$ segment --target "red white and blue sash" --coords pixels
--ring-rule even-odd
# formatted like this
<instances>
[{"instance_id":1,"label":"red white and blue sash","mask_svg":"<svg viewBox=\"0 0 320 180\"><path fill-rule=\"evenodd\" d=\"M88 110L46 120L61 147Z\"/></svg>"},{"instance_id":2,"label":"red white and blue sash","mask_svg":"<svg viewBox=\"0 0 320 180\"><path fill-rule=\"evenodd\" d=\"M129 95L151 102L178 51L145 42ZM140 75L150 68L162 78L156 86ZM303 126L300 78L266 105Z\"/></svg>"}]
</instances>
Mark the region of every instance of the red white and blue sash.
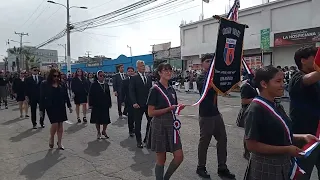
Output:
<instances>
[{"instance_id":1,"label":"red white and blue sash","mask_svg":"<svg viewBox=\"0 0 320 180\"><path fill-rule=\"evenodd\" d=\"M303 152L301 153L299 153L305 157L308 157L312 152L314 150L320 145L320 142L315 140L312 141L307 144L302 148ZM319 140L320 136L320 121L319 121L317 130L316 135L316 136Z\"/></svg>"},{"instance_id":2,"label":"red white and blue sash","mask_svg":"<svg viewBox=\"0 0 320 180\"><path fill-rule=\"evenodd\" d=\"M181 127L181 122L177 119L175 114L177 110L174 112L175 111L171 111L173 118L173 125L174 129L173 127L174 139L173 137L174 144L177 144L179 139L179 135L180 133L179 131ZM154 84L154 88L156 88L166 100L170 108L172 106L170 101L166 94L163 91L157 84ZM177 107L176 109L178 109Z\"/></svg>"},{"instance_id":3,"label":"red white and blue sash","mask_svg":"<svg viewBox=\"0 0 320 180\"><path fill-rule=\"evenodd\" d=\"M292 139L291 132L288 126L282 117L277 112L274 108L267 103L264 99L257 97L253 99L252 102L254 102L262 106L266 109L276 117L277 117L277 120L280 121L284 128L290 143L290 144L294 144L292 143ZM295 158L293 158L292 161L292 169L289 175L289 176L291 180L295 180L299 174L305 174L305 171L300 168L297 163L297 159Z\"/></svg>"}]
</instances>

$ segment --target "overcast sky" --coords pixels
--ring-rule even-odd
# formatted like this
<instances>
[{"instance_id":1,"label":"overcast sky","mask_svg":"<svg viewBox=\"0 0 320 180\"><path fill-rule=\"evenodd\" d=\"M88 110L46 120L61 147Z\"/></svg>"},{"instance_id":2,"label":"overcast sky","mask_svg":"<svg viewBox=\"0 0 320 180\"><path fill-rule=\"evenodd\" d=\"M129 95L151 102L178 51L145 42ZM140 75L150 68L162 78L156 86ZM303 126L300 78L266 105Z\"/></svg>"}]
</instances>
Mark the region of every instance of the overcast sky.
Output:
<instances>
[{"instance_id":1,"label":"overcast sky","mask_svg":"<svg viewBox=\"0 0 320 180\"><path fill-rule=\"evenodd\" d=\"M129 56L130 51L127 45L131 46L133 55L139 55L151 53L151 45L168 42L172 41L172 47L180 46L180 35L179 26L182 20L189 22L198 20L201 12L201 0L194 0L190 2L187 1L178 8L159 14L160 10L155 14L147 14L143 17L138 19L123 21L92 29L89 29L83 32L75 33L71 34L71 57L74 61L79 56L85 55L86 51L90 51L92 55L104 55L107 57L116 58L122 54ZM14 34L15 31L29 33L29 36L24 36L23 40L27 45L35 46L45 41L60 32L65 28L66 20L66 11L64 7L49 3L45 0L11 0L9 1L1 1L0 10L0 55L6 55L6 50L8 47L5 42L9 39L19 41L19 36ZM96 17L113 11L131 4L139 0L70 0L70 6L87 6L88 10L78 9L70 9L71 22L76 22ZM211 0L210 4L204 3L204 10L205 18L211 17L212 15L225 13L225 7L229 4L229 0ZM42 48L58 50L60 58L58 59L63 59L64 53L64 49L57 45L66 43L66 37L64 37ZM260 4L264 0L241 0L241 9ZM19 46L20 43L10 42L10 47ZM67 0L57 0L54 2L65 4ZM163 2L167 0L157 0Z\"/></svg>"}]
</instances>

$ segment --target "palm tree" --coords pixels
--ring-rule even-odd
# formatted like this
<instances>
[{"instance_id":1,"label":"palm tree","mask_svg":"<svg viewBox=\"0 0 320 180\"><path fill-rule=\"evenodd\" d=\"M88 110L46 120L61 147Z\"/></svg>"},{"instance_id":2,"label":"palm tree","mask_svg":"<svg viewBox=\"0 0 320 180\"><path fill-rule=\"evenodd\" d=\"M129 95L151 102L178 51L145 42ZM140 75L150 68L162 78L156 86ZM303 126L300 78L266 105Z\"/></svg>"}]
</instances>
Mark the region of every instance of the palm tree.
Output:
<instances>
[{"instance_id":1,"label":"palm tree","mask_svg":"<svg viewBox=\"0 0 320 180\"><path fill-rule=\"evenodd\" d=\"M16 60L17 72L20 73L20 65L19 61L20 61L18 57L22 52L22 50L23 49L19 48L13 47L15 48L9 49L9 51L10 53L16 56Z\"/></svg>"}]
</instances>

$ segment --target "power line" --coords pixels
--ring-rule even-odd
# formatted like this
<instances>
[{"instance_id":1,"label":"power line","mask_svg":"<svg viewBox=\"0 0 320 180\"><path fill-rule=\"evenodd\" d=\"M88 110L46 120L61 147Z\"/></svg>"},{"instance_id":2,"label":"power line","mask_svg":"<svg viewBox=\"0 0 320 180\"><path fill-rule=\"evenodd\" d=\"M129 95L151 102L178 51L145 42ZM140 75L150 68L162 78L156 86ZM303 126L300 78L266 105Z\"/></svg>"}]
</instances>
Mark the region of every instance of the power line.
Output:
<instances>
[{"instance_id":1,"label":"power line","mask_svg":"<svg viewBox=\"0 0 320 180\"><path fill-rule=\"evenodd\" d=\"M104 5L114 0L110 0L104 3L93 7L88 10L91 10L102 7Z\"/></svg>"},{"instance_id":2,"label":"power line","mask_svg":"<svg viewBox=\"0 0 320 180\"><path fill-rule=\"evenodd\" d=\"M49 3L41 12L34 20L29 26L29 27L34 24L34 22L46 11L49 7L50 9Z\"/></svg>"},{"instance_id":3,"label":"power line","mask_svg":"<svg viewBox=\"0 0 320 180\"><path fill-rule=\"evenodd\" d=\"M40 7L45 1L46 0L43 0L39 5L29 17L23 24L20 28L22 28L31 18L37 11Z\"/></svg>"}]
</instances>

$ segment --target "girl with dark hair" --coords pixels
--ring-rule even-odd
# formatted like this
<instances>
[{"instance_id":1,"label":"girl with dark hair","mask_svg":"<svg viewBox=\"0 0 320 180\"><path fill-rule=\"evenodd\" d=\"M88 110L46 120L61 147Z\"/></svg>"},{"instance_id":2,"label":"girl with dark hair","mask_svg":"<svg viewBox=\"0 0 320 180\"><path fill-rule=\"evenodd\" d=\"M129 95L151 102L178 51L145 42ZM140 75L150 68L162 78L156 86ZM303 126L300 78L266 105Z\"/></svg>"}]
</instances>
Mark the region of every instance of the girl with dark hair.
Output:
<instances>
[{"instance_id":1,"label":"girl with dark hair","mask_svg":"<svg viewBox=\"0 0 320 180\"><path fill-rule=\"evenodd\" d=\"M87 113L88 92L89 88L89 84L87 80L84 76L84 72L80 69L77 69L75 76L72 80L71 85L72 90L74 94L74 102L76 106L76 114L78 123L81 123L80 114L79 116L80 110L80 105L82 105L83 117L83 122L86 123L87 123L86 113Z\"/></svg>"},{"instance_id":2,"label":"girl with dark hair","mask_svg":"<svg viewBox=\"0 0 320 180\"><path fill-rule=\"evenodd\" d=\"M246 145L251 154L244 180L289 180L291 167L296 162L291 158L295 157L299 157L302 150L292 144L292 140L302 140L306 143L315 140L319 140L314 136L309 134L299 135L291 133L291 121L280 104L275 103L275 98L282 96L284 89L284 74L281 70L271 66L267 66L257 70L256 72L254 81L260 92L260 95L254 98L244 114L245 128L245 133Z\"/></svg>"},{"instance_id":3,"label":"girl with dark hair","mask_svg":"<svg viewBox=\"0 0 320 180\"><path fill-rule=\"evenodd\" d=\"M67 120L66 108L65 103L68 107L71 114L72 112L71 105L66 86L62 84L60 79L61 77L59 70L55 69L51 69L46 81L42 81L40 89L40 102L39 107L40 111L40 115L43 115L45 110L51 123L49 146L49 147L53 149L54 143L54 137L56 133L58 138L57 145L60 150L65 150L61 142L63 133L63 122Z\"/></svg>"},{"instance_id":4,"label":"girl with dark hair","mask_svg":"<svg viewBox=\"0 0 320 180\"><path fill-rule=\"evenodd\" d=\"M97 133L97 139L101 139L101 135L105 136L105 138L109 138L106 132L107 126L107 125L111 123L110 118L109 110L112 106L111 97L109 86L107 82L105 82L105 77L104 72L100 70L100 71L97 72L97 79L91 86L89 93L89 104L92 109L91 115L90 122L91 123L96 125ZM103 128L102 132L100 131L100 127L102 124Z\"/></svg>"},{"instance_id":5,"label":"girl with dark hair","mask_svg":"<svg viewBox=\"0 0 320 180\"><path fill-rule=\"evenodd\" d=\"M178 105L176 92L173 88L169 83L172 75L172 68L170 64L165 63L159 65L157 69L157 77L159 80L150 90L147 103L148 107L148 113L150 117L153 117L151 123L147 141L147 147L152 150L156 152L156 163L155 172L156 180L168 180L173 174L179 166L183 160L183 154L181 141L179 133L179 129L181 125L180 121L176 118L175 114L175 110ZM174 158L170 164L165 174L164 173L164 166L166 159L166 152L170 152L173 153ZM183 107L184 109L184 105L179 105Z\"/></svg>"},{"instance_id":6,"label":"girl with dark hair","mask_svg":"<svg viewBox=\"0 0 320 180\"><path fill-rule=\"evenodd\" d=\"M29 107L28 103L25 98L26 94L26 84L25 82L26 72L22 71L20 74L20 77L13 80L12 89L13 92L17 102L18 102L19 106L20 114L20 118L23 118L23 111L25 111L25 117L27 118L29 117L28 112L28 107Z\"/></svg>"}]
</instances>

